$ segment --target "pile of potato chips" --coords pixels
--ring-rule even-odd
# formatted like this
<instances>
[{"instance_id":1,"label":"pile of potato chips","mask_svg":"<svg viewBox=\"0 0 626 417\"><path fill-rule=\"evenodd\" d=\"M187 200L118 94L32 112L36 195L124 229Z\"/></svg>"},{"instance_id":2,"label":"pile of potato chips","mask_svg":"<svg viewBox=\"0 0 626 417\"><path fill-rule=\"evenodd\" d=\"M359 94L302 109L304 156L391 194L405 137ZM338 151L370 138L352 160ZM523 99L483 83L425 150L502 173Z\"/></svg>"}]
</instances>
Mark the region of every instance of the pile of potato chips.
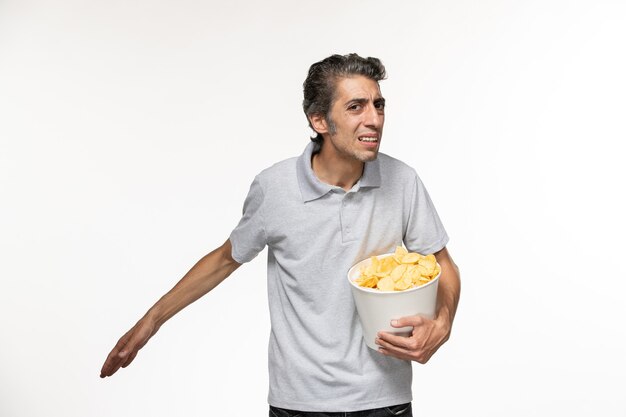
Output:
<instances>
[{"instance_id":1,"label":"pile of potato chips","mask_svg":"<svg viewBox=\"0 0 626 417\"><path fill-rule=\"evenodd\" d=\"M425 256L417 253L409 253L405 248L398 246L393 255L380 259L375 256L371 257L371 264L361 269L361 275L354 281L360 286L370 288L376 288L382 291L401 291L428 283L438 275L441 267L437 264L435 256L431 254Z\"/></svg>"}]
</instances>

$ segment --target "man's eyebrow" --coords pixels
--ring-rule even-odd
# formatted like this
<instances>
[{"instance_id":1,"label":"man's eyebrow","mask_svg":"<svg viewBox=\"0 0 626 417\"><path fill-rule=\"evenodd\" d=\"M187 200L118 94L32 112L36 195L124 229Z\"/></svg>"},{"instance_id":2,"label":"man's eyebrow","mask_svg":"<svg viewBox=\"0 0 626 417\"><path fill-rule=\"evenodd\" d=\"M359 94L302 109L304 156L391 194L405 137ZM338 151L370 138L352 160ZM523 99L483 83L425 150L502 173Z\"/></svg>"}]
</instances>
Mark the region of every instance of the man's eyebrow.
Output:
<instances>
[{"instance_id":1,"label":"man's eyebrow","mask_svg":"<svg viewBox=\"0 0 626 417\"><path fill-rule=\"evenodd\" d=\"M368 100L365 98L353 98L349 100L348 100L346 104L348 105L355 104L363 104L367 103Z\"/></svg>"},{"instance_id":2,"label":"man's eyebrow","mask_svg":"<svg viewBox=\"0 0 626 417\"><path fill-rule=\"evenodd\" d=\"M366 98L354 98L347 101L346 105L359 104L364 104L370 101ZM386 101L384 97L380 97L373 100L374 103L378 104L382 103L383 105Z\"/></svg>"}]
</instances>

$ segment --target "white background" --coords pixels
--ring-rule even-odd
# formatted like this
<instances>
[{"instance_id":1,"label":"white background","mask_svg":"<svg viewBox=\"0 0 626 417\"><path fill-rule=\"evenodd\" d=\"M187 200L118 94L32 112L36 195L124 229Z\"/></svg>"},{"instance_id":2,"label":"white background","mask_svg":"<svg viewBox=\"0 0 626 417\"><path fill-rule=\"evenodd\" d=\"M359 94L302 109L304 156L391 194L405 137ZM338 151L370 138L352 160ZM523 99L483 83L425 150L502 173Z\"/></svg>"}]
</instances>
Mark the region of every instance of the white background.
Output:
<instances>
[{"instance_id":1,"label":"white background","mask_svg":"<svg viewBox=\"0 0 626 417\"><path fill-rule=\"evenodd\" d=\"M267 341L269 329L265 280L266 251L208 295L167 323L130 366L109 379L99 380L100 366L118 338L202 256L223 242L239 219L244 197L255 173L277 161L301 153L310 135L301 107L301 86L310 64L331 54L354 52L383 59L390 77L381 84L388 106L382 150L414 166L427 186L450 235L449 249L462 270L463 292L452 338L426 366L414 364L414 404L416 416L624 416L625 330L623 242L625 223L623 150L626 107L626 5L618 1L366 1L266 2L156 1L3 0L0 11L0 416L267 416Z\"/></svg>"}]
</instances>

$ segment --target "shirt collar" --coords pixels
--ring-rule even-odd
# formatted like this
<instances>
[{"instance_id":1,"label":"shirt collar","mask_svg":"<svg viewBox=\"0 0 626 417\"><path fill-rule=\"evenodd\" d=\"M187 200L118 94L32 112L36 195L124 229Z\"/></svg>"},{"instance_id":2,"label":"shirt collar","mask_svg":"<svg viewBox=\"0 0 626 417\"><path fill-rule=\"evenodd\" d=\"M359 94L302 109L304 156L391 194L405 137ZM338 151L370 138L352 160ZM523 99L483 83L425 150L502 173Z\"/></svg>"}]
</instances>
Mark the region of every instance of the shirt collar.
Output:
<instances>
[{"instance_id":1,"label":"shirt collar","mask_svg":"<svg viewBox=\"0 0 626 417\"><path fill-rule=\"evenodd\" d=\"M313 154L319 151L321 146L311 141L306 147L304 151L297 161L296 168L298 181L304 203L321 197L330 191L339 187L323 183L318 179L312 169L311 162ZM355 185L351 191L357 191L362 187L380 187L381 182L380 163L378 159L365 163L363 175Z\"/></svg>"}]
</instances>

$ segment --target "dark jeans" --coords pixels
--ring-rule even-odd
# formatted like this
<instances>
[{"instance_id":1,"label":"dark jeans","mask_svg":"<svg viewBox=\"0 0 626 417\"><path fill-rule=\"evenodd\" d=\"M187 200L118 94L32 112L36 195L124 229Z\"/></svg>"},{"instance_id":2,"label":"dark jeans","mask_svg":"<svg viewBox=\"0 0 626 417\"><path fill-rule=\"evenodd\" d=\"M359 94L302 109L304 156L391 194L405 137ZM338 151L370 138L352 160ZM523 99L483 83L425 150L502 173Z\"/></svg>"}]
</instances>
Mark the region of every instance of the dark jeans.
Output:
<instances>
[{"instance_id":1,"label":"dark jeans","mask_svg":"<svg viewBox=\"0 0 626 417\"><path fill-rule=\"evenodd\" d=\"M270 406L269 417L386 417L393 416L412 417L411 403L407 403L393 406L374 409L351 412L305 412L294 410L289 410Z\"/></svg>"}]
</instances>

